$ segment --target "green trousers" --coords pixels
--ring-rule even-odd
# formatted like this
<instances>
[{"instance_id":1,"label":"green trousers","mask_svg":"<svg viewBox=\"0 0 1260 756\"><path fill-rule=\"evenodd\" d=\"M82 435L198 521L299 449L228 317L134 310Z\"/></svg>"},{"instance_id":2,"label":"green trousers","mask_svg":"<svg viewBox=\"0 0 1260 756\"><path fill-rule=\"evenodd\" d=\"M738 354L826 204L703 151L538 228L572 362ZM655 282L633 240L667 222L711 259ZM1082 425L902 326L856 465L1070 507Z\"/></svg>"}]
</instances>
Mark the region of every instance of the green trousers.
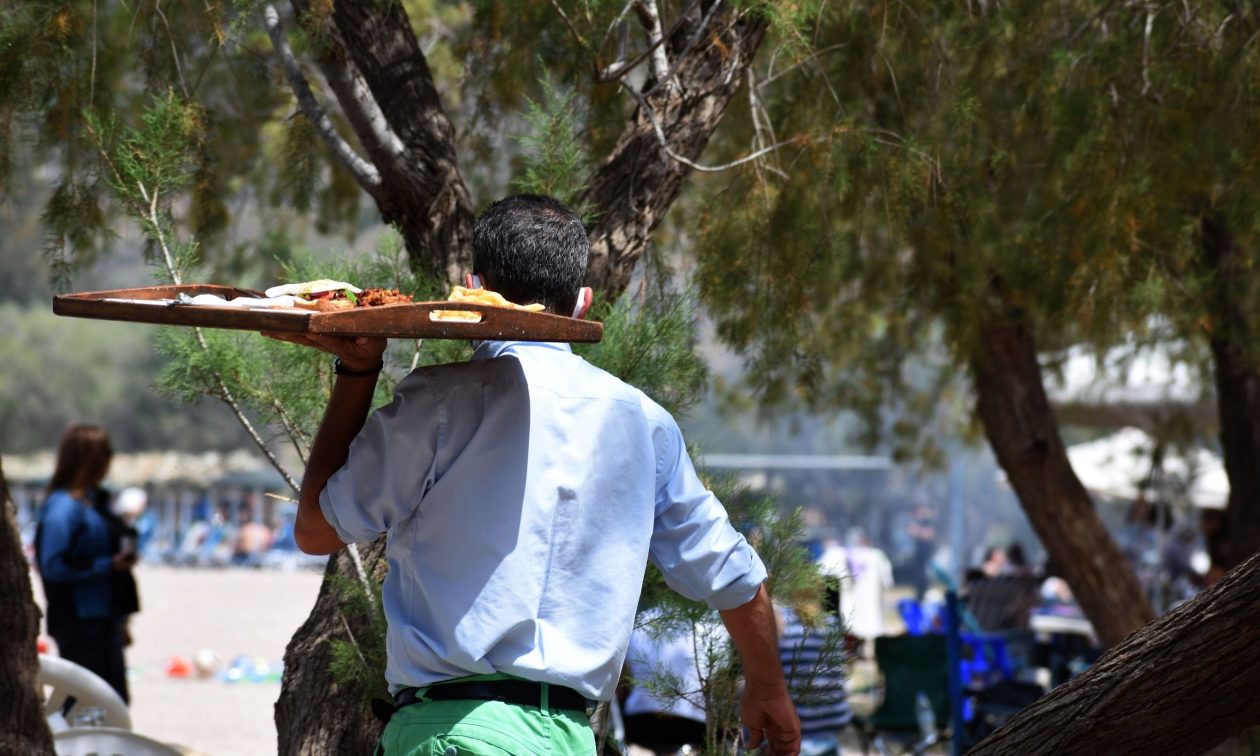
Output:
<instances>
[{"instance_id":1,"label":"green trousers","mask_svg":"<svg viewBox=\"0 0 1260 756\"><path fill-rule=\"evenodd\" d=\"M376 751L377 756L595 756L595 742L589 719L584 711L554 709L508 704L503 702L466 700L434 701L424 700L421 691L418 702L395 712L382 735Z\"/></svg>"}]
</instances>

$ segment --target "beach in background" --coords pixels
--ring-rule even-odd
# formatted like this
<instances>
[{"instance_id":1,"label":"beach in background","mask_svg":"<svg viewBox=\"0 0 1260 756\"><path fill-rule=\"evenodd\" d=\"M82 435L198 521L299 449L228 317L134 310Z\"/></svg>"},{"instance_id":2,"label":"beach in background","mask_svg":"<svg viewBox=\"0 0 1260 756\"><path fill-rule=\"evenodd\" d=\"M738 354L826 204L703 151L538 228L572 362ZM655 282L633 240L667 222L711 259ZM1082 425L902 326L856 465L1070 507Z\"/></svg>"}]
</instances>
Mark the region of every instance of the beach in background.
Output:
<instances>
[{"instance_id":1,"label":"beach in background","mask_svg":"<svg viewBox=\"0 0 1260 756\"><path fill-rule=\"evenodd\" d=\"M132 619L133 645L127 650L133 731L205 756L256 756L277 753L274 705L280 693L279 673L285 647L314 604L322 578L322 571L178 568L142 564L135 569L143 610ZM196 670L198 657L217 661L213 674L200 678ZM167 670L181 667L187 665L188 677L171 676ZM33 579L37 600L43 605L38 577Z\"/></svg>"}]
</instances>

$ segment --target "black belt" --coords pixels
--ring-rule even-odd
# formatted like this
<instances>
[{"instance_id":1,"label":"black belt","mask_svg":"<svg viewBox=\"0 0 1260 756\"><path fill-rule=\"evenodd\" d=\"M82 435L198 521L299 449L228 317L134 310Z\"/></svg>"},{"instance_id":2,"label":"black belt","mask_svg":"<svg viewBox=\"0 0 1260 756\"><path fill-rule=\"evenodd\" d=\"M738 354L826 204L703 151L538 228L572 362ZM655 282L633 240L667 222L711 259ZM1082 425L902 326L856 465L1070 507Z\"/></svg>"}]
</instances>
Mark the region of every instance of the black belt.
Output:
<instances>
[{"instance_id":1,"label":"black belt","mask_svg":"<svg viewBox=\"0 0 1260 756\"><path fill-rule=\"evenodd\" d=\"M547 689L547 707L551 709L571 709L585 711L589 703L587 699L575 690L565 687L523 680L490 680L441 683L428 687L421 698L416 695L420 688L411 687L402 689L395 696L395 702L399 708L413 704L421 700L475 700L498 701L518 705L542 707L544 684Z\"/></svg>"}]
</instances>

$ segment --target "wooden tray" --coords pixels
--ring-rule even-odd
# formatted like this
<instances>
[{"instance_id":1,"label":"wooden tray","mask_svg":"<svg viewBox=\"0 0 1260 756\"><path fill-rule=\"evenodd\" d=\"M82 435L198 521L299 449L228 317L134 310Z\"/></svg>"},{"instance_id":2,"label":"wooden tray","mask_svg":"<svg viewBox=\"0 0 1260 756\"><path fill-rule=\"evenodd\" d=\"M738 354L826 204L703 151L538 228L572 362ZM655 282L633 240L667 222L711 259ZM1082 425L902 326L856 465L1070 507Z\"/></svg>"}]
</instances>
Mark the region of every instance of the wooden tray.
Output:
<instances>
[{"instance_id":1,"label":"wooden tray","mask_svg":"<svg viewBox=\"0 0 1260 756\"><path fill-rule=\"evenodd\" d=\"M219 285L187 284L98 291L54 296L53 313L63 316L159 324L247 330L356 336L361 335L407 338L552 341L557 342L598 342L602 337L602 324L549 314L473 303L426 302L321 312L298 309L254 309L178 304L178 295L214 294L226 299L264 296L261 292ZM480 313L480 322L432 320L431 314L437 310L465 310Z\"/></svg>"}]
</instances>

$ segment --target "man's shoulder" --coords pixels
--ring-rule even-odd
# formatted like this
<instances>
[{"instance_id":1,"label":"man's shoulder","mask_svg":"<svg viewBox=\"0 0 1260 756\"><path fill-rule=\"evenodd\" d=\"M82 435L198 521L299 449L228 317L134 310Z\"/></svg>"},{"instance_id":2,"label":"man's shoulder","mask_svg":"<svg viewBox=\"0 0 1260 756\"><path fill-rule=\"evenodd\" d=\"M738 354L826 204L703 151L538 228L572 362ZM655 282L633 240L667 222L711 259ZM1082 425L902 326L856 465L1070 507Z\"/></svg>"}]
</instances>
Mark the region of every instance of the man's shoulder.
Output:
<instances>
[{"instance_id":1,"label":"man's shoulder","mask_svg":"<svg viewBox=\"0 0 1260 756\"><path fill-rule=\"evenodd\" d=\"M524 383L524 378L516 359L499 357L491 359L473 360L424 366L416 368L399 384L399 390L435 390L439 391L467 384L518 380Z\"/></svg>"}]
</instances>

